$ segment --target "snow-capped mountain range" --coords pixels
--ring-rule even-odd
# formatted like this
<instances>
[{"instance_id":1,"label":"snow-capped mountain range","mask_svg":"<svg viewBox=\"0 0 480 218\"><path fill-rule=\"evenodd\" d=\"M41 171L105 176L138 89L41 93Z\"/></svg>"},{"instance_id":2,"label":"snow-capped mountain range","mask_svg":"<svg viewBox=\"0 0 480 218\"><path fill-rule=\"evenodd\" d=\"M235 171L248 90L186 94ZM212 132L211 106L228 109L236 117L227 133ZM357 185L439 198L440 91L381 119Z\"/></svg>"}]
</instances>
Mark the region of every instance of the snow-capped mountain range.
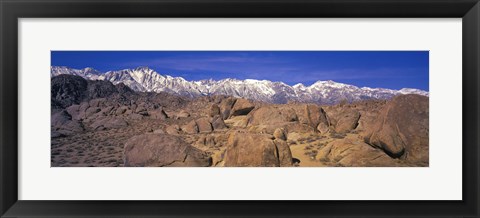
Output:
<instances>
[{"instance_id":1,"label":"snow-capped mountain range","mask_svg":"<svg viewBox=\"0 0 480 218\"><path fill-rule=\"evenodd\" d=\"M63 74L77 75L90 80L104 80L109 81L115 84L123 83L135 91L148 92L167 92L192 97L211 95L225 95L244 98L271 103L286 103L290 101L308 103L331 104L335 104L345 99L350 102L368 99L388 99L400 94L416 94L428 96L429 92L421 90L408 88L399 90L395 90L380 88L359 87L332 81L318 81L310 86L306 86L300 83L292 86L290 86L282 82L274 82L266 80L255 80L251 79L241 80L234 79L212 80L188 81L181 77L175 77L160 74L153 70L147 67L140 67L133 69L127 69L116 71L110 71L103 73L92 68L76 69L60 66L51 66L51 77Z\"/></svg>"}]
</instances>

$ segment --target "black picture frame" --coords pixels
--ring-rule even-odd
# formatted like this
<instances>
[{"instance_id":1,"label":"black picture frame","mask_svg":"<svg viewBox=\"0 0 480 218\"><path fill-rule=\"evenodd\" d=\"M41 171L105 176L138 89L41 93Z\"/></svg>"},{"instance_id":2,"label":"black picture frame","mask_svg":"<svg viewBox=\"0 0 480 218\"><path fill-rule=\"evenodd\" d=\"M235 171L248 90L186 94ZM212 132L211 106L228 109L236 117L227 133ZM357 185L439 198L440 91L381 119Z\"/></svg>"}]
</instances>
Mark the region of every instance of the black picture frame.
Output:
<instances>
[{"instance_id":1,"label":"black picture frame","mask_svg":"<svg viewBox=\"0 0 480 218\"><path fill-rule=\"evenodd\" d=\"M99 1L89 0L0 0L1 29L0 118L0 211L1 217L238 217L369 217L373 216L388 217L479 217L479 127L479 109L480 17L480 5L477 0L290 0L163 0L121 0L115 1L103 0ZM280 18L307 17L358 17L381 18L390 17L427 18L438 18L451 17L462 18L463 62L462 82L463 100L463 200L459 201L22 201L18 200L18 89L18 18L56 18L58 17L79 18L87 17L94 18L175 17L211 17L215 18L236 17Z\"/></svg>"}]
</instances>

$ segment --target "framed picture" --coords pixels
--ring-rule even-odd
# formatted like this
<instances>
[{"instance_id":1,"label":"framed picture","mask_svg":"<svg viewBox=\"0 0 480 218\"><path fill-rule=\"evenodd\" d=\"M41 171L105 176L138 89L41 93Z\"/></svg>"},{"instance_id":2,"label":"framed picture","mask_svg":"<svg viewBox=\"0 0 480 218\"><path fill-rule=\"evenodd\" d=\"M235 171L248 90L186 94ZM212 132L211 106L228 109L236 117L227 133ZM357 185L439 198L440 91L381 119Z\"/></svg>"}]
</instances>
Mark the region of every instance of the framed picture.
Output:
<instances>
[{"instance_id":1,"label":"framed picture","mask_svg":"<svg viewBox=\"0 0 480 218\"><path fill-rule=\"evenodd\" d=\"M0 207L1 217L198 217L265 216L286 217L445 216L478 217L478 156L479 33L480 7L477 0L457 1L342 1L228 1L94 1L84 0L44 1L6 1L1 1L1 134Z\"/></svg>"}]
</instances>

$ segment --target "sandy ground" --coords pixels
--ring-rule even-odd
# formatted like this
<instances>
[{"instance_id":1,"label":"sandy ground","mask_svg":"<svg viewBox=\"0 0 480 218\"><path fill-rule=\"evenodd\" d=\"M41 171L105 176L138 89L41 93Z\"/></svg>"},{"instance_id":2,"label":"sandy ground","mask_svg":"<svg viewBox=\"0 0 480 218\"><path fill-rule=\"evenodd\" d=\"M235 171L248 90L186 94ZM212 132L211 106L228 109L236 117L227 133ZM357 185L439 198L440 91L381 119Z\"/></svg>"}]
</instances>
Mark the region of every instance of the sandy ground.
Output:
<instances>
[{"instance_id":1,"label":"sandy ground","mask_svg":"<svg viewBox=\"0 0 480 218\"><path fill-rule=\"evenodd\" d=\"M117 129L113 129L98 131L89 131L71 136L57 138L53 138L51 142L51 166L54 167L123 167L123 154L125 141L134 136L155 131L159 129L165 129L166 126L177 125L179 121L165 120L144 119L136 121L130 121L129 126ZM334 167L339 165L330 161L320 160L317 157L318 152L329 143L343 138L333 138L330 134L321 135L318 133L296 133L288 135L287 139L287 143L290 147L292 153L293 161L295 167ZM220 167L224 165L222 161L226 146L226 136L228 136L228 131L234 131L245 128L233 125L235 124L242 125L241 119L233 119L226 122L230 128L224 131L216 131L212 133L184 134L180 136L188 143L210 154L213 160L213 166ZM225 140L221 143L213 145L205 145L198 142L201 137L213 136L225 136ZM344 137L354 140L360 140L358 135L349 133ZM190 120L187 119L182 122L186 123Z\"/></svg>"}]
</instances>

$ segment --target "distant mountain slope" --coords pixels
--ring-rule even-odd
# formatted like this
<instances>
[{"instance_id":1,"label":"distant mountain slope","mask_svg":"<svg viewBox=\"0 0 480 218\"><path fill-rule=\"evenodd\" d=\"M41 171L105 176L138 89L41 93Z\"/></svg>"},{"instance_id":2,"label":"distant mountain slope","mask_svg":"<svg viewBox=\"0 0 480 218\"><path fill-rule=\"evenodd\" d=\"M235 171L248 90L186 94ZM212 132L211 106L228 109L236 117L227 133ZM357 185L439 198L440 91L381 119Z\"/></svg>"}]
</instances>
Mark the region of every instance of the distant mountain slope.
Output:
<instances>
[{"instance_id":1,"label":"distant mountain slope","mask_svg":"<svg viewBox=\"0 0 480 218\"><path fill-rule=\"evenodd\" d=\"M51 66L51 77L63 74L77 75L90 80L102 80L109 81L116 85L122 83L129 87L134 91L149 92L167 92L192 97L208 95L225 95L244 98L271 103L286 103L290 101L307 103L334 104L338 103L344 99L351 102L368 99L388 99L400 94L415 94L429 96L428 92L422 90L406 88L399 90L395 90L379 88L358 87L351 85L330 81L318 81L310 86L306 86L302 84L290 86L282 82L274 82L266 80L258 80L248 79L244 80L230 79L230 78L217 81L213 80L188 81L181 77L172 77L168 75L162 75L147 67L141 67L116 71L110 71L103 73L91 68L79 69L74 69L67 67Z\"/></svg>"}]
</instances>

